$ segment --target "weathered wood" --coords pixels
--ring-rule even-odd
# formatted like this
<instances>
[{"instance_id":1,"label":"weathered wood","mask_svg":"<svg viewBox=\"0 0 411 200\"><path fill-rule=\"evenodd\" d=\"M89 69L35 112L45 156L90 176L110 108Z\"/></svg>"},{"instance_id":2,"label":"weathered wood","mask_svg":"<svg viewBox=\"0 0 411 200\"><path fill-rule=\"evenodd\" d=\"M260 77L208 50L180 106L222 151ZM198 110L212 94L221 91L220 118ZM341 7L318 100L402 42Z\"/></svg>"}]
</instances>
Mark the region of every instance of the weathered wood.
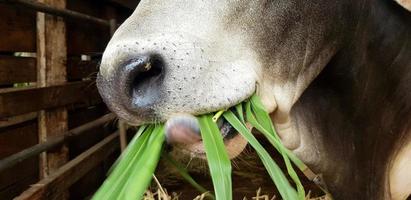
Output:
<instances>
[{"instance_id":1,"label":"weathered wood","mask_svg":"<svg viewBox=\"0 0 411 200\"><path fill-rule=\"evenodd\" d=\"M91 199L86 197L94 193L99 187L106 177L106 171L111 165L111 164L116 158L112 159L112 157L119 154L119 150L116 150L116 152L86 174L74 184L69 188L70 195L70 199ZM103 125L93 129L87 131L79 137L75 138L68 143L70 151L70 158L76 157L99 142L107 136L115 131L115 120L114 120ZM75 127L81 125L97 118L107 112L106 106L102 103L96 106L69 111L69 127Z\"/></svg>"},{"instance_id":2,"label":"weathered wood","mask_svg":"<svg viewBox=\"0 0 411 200\"><path fill-rule=\"evenodd\" d=\"M126 149L127 145L127 126L126 122L122 121L124 120L119 120L118 123L118 127L120 142L121 150L122 152Z\"/></svg>"},{"instance_id":3,"label":"weathered wood","mask_svg":"<svg viewBox=\"0 0 411 200\"><path fill-rule=\"evenodd\" d=\"M5 171L0 174L0 199L5 200L11 199L17 196L29 188L30 185L35 183L39 181L38 174L38 158L33 158L24 161L16 166Z\"/></svg>"},{"instance_id":4,"label":"weathered wood","mask_svg":"<svg viewBox=\"0 0 411 200\"><path fill-rule=\"evenodd\" d=\"M69 119L68 123L69 129L72 129L87 123L95 120L108 113L109 113L104 103L99 103L99 104L92 106L90 106L78 108L69 109L68 112Z\"/></svg>"},{"instance_id":5,"label":"weathered wood","mask_svg":"<svg viewBox=\"0 0 411 200\"><path fill-rule=\"evenodd\" d=\"M72 139L68 144L70 151L70 157L72 158L77 156L95 144L103 139L107 135L112 133L115 129L114 120L109 122L108 122L103 125L89 130L82 134L82 136ZM68 114L69 118L68 122L69 130L99 118L104 115L108 112L106 106L102 103L98 104L98 105L90 107L78 108L73 110L69 110Z\"/></svg>"},{"instance_id":6,"label":"weathered wood","mask_svg":"<svg viewBox=\"0 0 411 200\"><path fill-rule=\"evenodd\" d=\"M98 119L63 133L55 134L56 136L48 138L48 140L44 142L30 147L21 151L1 160L0 161L0 172L13 166L31 157L38 155L43 152L49 150L56 147L77 137L83 134L87 131L103 125L104 124L114 119L116 117L112 114L108 114ZM10 152L16 152L15 150ZM9 155L8 153L4 155Z\"/></svg>"},{"instance_id":7,"label":"weathered wood","mask_svg":"<svg viewBox=\"0 0 411 200\"><path fill-rule=\"evenodd\" d=\"M37 13L37 82L39 87L44 87L62 84L66 82L66 62L67 58L66 35L66 27L63 19L55 16L47 15L43 13ZM57 108L50 110L44 110L40 111L38 119L39 125L39 142L42 143L47 142L49 138L51 138L68 130L67 121L67 112L66 108ZM44 178L64 164L69 160L68 148L64 145L60 148L56 149L52 152L43 153L40 157L40 178ZM24 4L27 6L35 6L33 8L41 10L42 6L48 5L49 10L42 10L43 12L47 11L52 13L53 9L62 11L66 6L66 0L38 0L38 2L30 0L16 0L12 2ZM61 199L67 199L68 194L62 194Z\"/></svg>"},{"instance_id":8,"label":"weathered wood","mask_svg":"<svg viewBox=\"0 0 411 200\"><path fill-rule=\"evenodd\" d=\"M107 27L102 27L97 25L74 22L67 22L67 37L68 41L71 41L67 44L68 50L68 55L77 55L94 53L99 52L103 52L110 38L110 29Z\"/></svg>"},{"instance_id":9,"label":"weathered wood","mask_svg":"<svg viewBox=\"0 0 411 200\"><path fill-rule=\"evenodd\" d=\"M29 57L25 57L5 56L0 55L0 85L6 85L16 83L37 82L36 69L36 58ZM98 60L83 61L78 58L71 58L67 60L67 79L70 81L76 81L81 80L84 78L95 78L98 70Z\"/></svg>"},{"instance_id":10,"label":"weathered wood","mask_svg":"<svg viewBox=\"0 0 411 200\"><path fill-rule=\"evenodd\" d=\"M105 20L94 17L77 12L65 9L53 4L52 2L38 2L34 0L4 0L5 2L13 4L27 8L32 9L36 11L42 12L56 16L63 17L71 19L80 20L94 23L106 26L109 26L109 22Z\"/></svg>"},{"instance_id":11,"label":"weathered wood","mask_svg":"<svg viewBox=\"0 0 411 200\"><path fill-rule=\"evenodd\" d=\"M4 85L16 83L34 82L37 81L36 70L36 58L26 57L4 56L0 56L0 85ZM76 80L81 80L84 78L95 78L96 74L98 70L98 60L83 61L78 58L72 58L67 60L67 79L71 81Z\"/></svg>"},{"instance_id":12,"label":"weathered wood","mask_svg":"<svg viewBox=\"0 0 411 200\"><path fill-rule=\"evenodd\" d=\"M28 188L29 185L34 183L38 181L38 158L28 159L4 171L0 172L0 199L10 199L21 193L23 191ZM22 150L31 146L37 144L38 140L37 133L37 120L31 120L17 125L4 128L0 128L0 159L4 158Z\"/></svg>"},{"instance_id":13,"label":"weathered wood","mask_svg":"<svg viewBox=\"0 0 411 200\"><path fill-rule=\"evenodd\" d=\"M33 112L31 113L25 114L11 117L7 118L0 119L0 128L8 127L11 126L15 125L28 121L33 120L37 118L38 114L37 112Z\"/></svg>"},{"instance_id":14,"label":"weathered wood","mask_svg":"<svg viewBox=\"0 0 411 200\"><path fill-rule=\"evenodd\" d=\"M97 191L103 181L107 178L106 174L108 167L104 166L108 163L110 167L113 162L111 158L114 155L118 155L120 152L117 150L113 153L100 164L88 172L69 188L70 195L70 199L77 200L90 200L92 197L95 191Z\"/></svg>"},{"instance_id":15,"label":"weathered wood","mask_svg":"<svg viewBox=\"0 0 411 200\"><path fill-rule=\"evenodd\" d=\"M4 85L16 83L34 82L37 80L36 73L36 58L26 57L4 56L0 56L0 85Z\"/></svg>"},{"instance_id":16,"label":"weathered wood","mask_svg":"<svg viewBox=\"0 0 411 200\"><path fill-rule=\"evenodd\" d=\"M110 38L110 30L109 26L102 26L95 24L88 24L70 21L67 21L67 35L69 43L68 44L68 55L76 55L93 53L98 52L103 52ZM102 3L95 3L95 1L73 0L67 1L67 8L72 10L108 20L113 18L107 15L106 10L111 7L106 2ZM122 22L122 18L120 22L118 19L118 23ZM126 13L130 13L130 11Z\"/></svg>"},{"instance_id":17,"label":"weathered wood","mask_svg":"<svg viewBox=\"0 0 411 200\"><path fill-rule=\"evenodd\" d=\"M10 127L0 128L0 159L2 159L13 154L31 146L37 144L38 140L37 135L37 125L36 120L32 120Z\"/></svg>"},{"instance_id":18,"label":"weathered wood","mask_svg":"<svg viewBox=\"0 0 411 200\"><path fill-rule=\"evenodd\" d=\"M16 7L3 4L0 4L0 42L0 51L5 52L36 52L36 13L25 9L17 8Z\"/></svg>"},{"instance_id":19,"label":"weathered wood","mask_svg":"<svg viewBox=\"0 0 411 200\"><path fill-rule=\"evenodd\" d=\"M37 183L33 185L26 191L19 196L14 199L19 200L34 199L38 200L45 199L51 200L58 199L62 193L68 189L69 187L83 176L89 171L99 164L106 158L114 152L118 147L118 133L114 133L103 140L85 152L63 166L54 173Z\"/></svg>"},{"instance_id":20,"label":"weathered wood","mask_svg":"<svg viewBox=\"0 0 411 200\"><path fill-rule=\"evenodd\" d=\"M50 109L63 106L67 106L73 104L80 104L93 105L102 101L93 83L89 81L83 81L81 82L76 82L68 83L63 85L40 88L19 89L7 90L6 91L0 90L0 119L3 118L27 113L37 111L44 109Z\"/></svg>"},{"instance_id":21,"label":"weathered wood","mask_svg":"<svg viewBox=\"0 0 411 200\"><path fill-rule=\"evenodd\" d=\"M84 78L89 78L93 79L97 77L96 76L98 71L98 62L97 60L83 61L78 58L69 58L67 64L67 72L68 80L71 81L77 80L81 80Z\"/></svg>"}]
</instances>

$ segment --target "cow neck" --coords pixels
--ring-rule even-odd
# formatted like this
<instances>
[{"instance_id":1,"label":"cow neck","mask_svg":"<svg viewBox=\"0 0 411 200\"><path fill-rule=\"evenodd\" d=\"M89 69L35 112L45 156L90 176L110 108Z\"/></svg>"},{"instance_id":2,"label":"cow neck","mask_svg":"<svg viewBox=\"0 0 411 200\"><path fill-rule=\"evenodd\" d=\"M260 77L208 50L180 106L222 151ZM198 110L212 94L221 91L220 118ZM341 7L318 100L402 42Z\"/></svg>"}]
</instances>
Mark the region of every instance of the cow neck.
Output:
<instances>
[{"instance_id":1,"label":"cow neck","mask_svg":"<svg viewBox=\"0 0 411 200\"><path fill-rule=\"evenodd\" d=\"M387 179L383 177L387 172L390 161L401 143L401 139L411 127L411 18L411 14L393 1L380 0L376 1L367 1L359 16L359 20L357 28L352 36L347 30L347 41L330 62L304 93L295 108L293 112L298 121L310 125L310 133L318 148L325 149L321 159L325 161L316 168L323 171L324 176L331 188L346 188L351 194L340 194L336 196L341 199L384 199L387 187ZM332 178L336 173L340 174L339 179L332 180L327 178ZM349 163L352 167L348 169L345 163Z\"/></svg>"}]
</instances>

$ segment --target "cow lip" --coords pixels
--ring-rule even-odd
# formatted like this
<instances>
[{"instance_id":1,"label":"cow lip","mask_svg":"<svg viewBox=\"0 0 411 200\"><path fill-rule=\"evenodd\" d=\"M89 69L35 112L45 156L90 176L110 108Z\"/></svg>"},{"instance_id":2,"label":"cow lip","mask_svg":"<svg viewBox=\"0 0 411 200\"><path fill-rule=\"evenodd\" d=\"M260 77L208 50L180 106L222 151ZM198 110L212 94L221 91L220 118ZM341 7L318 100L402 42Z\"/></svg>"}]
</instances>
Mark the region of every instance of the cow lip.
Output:
<instances>
[{"instance_id":1,"label":"cow lip","mask_svg":"<svg viewBox=\"0 0 411 200\"><path fill-rule=\"evenodd\" d=\"M248 143L235 128L233 128L226 120L219 119L223 122L218 122L218 126L223 137L223 141L227 151L229 158L232 159L236 157L241 153ZM206 159L206 153L203 141L199 141L193 144L177 145L173 145L173 147L184 154L189 155L192 157L196 157L202 159Z\"/></svg>"}]
</instances>

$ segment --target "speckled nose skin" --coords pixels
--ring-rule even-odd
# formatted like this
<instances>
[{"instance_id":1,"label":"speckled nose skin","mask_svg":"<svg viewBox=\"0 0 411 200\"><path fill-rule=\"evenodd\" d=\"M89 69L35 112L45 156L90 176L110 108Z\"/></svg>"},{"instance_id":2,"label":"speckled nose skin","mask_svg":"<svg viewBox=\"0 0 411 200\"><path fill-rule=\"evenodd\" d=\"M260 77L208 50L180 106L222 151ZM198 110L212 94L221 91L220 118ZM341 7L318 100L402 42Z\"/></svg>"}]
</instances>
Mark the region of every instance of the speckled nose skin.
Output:
<instances>
[{"instance_id":1,"label":"speckled nose skin","mask_svg":"<svg viewBox=\"0 0 411 200\"><path fill-rule=\"evenodd\" d=\"M172 114L180 113L201 114L229 107L242 101L255 91L256 73L252 67L244 67L256 65L252 59L238 55L223 57L228 52L222 53L209 43L194 37L181 34L156 34L142 39L137 38L132 41L117 44L105 53L105 57L115 58L107 61L103 59L101 70L97 81L100 92L108 106L122 117L128 119L129 122L137 124L141 122L164 121ZM144 69L147 65L150 69ZM105 66L116 66L109 68ZM134 118L126 117L132 115Z\"/></svg>"}]
</instances>

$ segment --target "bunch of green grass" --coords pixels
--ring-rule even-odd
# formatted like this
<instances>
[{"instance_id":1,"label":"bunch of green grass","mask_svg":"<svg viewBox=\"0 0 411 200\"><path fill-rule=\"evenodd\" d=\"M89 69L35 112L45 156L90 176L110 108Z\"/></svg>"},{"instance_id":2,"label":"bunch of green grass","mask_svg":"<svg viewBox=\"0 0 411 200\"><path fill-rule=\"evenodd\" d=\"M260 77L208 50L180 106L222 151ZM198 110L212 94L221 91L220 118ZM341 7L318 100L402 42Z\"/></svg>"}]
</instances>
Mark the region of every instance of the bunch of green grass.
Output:
<instances>
[{"instance_id":1,"label":"bunch of green grass","mask_svg":"<svg viewBox=\"0 0 411 200\"><path fill-rule=\"evenodd\" d=\"M265 110L258 96L255 95L248 100L228 110L217 112L214 116L210 114L199 116L198 120L211 176L213 182L215 198L218 200L231 200L232 198L231 163L225 148L222 136L216 122L219 117L223 116L249 143L256 151L283 199L288 200L305 199L305 191L291 163L294 163L299 169L303 171L307 168L300 160L281 144L279 136L276 133L274 127L268 114ZM164 125L155 124L141 127L125 151L116 162L110 170L110 175L92 198L96 200L134 199L141 199L150 183L154 172L161 155L162 147L165 139L164 132ZM274 161L269 154L252 134L246 125L247 123L254 127L264 135L283 157L288 173L296 186L297 190L291 185L285 175ZM206 190L196 183L189 175L185 169L170 157L165 154L165 159L175 166L185 179L201 192L204 193Z\"/></svg>"}]
</instances>

